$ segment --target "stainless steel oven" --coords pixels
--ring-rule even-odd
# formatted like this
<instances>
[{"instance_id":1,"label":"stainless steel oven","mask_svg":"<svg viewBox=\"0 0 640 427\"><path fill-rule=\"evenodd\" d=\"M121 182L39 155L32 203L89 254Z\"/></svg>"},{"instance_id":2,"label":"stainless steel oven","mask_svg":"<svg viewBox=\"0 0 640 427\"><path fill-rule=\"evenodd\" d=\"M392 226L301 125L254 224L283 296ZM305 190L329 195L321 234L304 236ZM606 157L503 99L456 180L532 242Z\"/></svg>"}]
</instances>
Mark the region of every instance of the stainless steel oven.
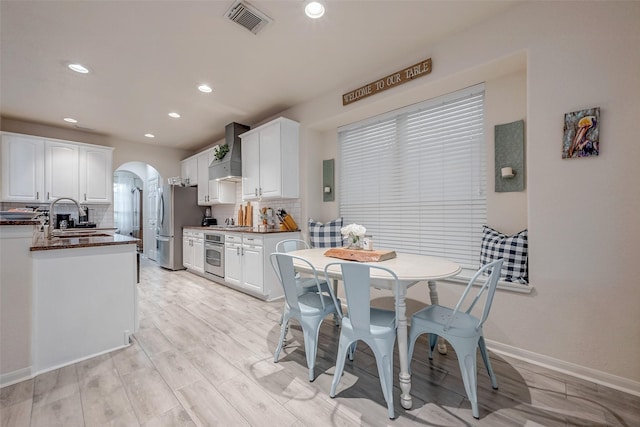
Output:
<instances>
[{"instance_id":1,"label":"stainless steel oven","mask_svg":"<svg viewBox=\"0 0 640 427\"><path fill-rule=\"evenodd\" d=\"M205 273L215 276L219 278L224 278L225 274L224 267L224 244L225 238L224 234L212 233L205 232L204 249L204 267Z\"/></svg>"}]
</instances>

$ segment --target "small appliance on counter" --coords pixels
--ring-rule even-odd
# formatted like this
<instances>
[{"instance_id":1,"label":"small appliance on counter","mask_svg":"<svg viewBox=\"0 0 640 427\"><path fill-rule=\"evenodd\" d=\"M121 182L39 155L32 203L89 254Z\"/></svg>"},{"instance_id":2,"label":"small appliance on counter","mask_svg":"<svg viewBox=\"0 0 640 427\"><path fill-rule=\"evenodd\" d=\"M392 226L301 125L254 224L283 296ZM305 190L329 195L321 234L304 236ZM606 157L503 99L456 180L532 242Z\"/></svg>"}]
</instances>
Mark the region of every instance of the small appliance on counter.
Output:
<instances>
[{"instance_id":1,"label":"small appliance on counter","mask_svg":"<svg viewBox=\"0 0 640 427\"><path fill-rule=\"evenodd\" d=\"M213 226L217 225L217 221L216 218L208 217L204 217L202 222L202 226Z\"/></svg>"},{"instance_id":2,"label":"small appliance on counter","mask_svg":"<svg viewBox=\"0 0 640 427\"><path fill-rule=\"evenodd\" d=\"M217 225L217 221L215 218L211 217L211 210L210 208L206 208L204 217L203 218L202 222L202 226L212 226Z\"/></svg>"},{"instance_id":3,"label":"small appliance on counter","mask_svg":"<svg viewBox=\"0 0 640 427\"><path fill-rule=\"evenodd\" d=\"M57 229L61 229L59 228L65 229L74 225L71 221L70 214L56 214L56 219L55 228Z\"/></svg>"}]
</instances>

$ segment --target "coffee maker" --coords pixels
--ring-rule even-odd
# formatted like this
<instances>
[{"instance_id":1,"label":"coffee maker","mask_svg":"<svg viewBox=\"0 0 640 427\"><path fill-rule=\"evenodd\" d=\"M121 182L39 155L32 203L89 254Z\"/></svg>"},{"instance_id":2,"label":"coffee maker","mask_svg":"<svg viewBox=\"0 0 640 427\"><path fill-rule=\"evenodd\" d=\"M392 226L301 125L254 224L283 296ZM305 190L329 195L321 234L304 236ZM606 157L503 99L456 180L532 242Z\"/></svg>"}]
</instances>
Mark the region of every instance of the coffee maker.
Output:
<instances>
[{"instance_id":1,"label":"coffee maker","mask_svg":"<svg viewBox=\"0 0 640 427\"><path fill-rule=\"evenodd\" d=\"M74 225L70 217L70 214L56 214L56 221L55 228L58 229L65 229Z\"/></svg>"},{"instance_id":2,"label":"coffee maker","mask_svg":"<svg viewBox=\"0 0 640 427\"><path fill-rule=\"evenodd\" d=\"M217 221L215 218L211 217L211 210L210 208L206 208L204 217L203 218L202 222L202 226L212 226L217 225Z\"/></svg>"}]
</instances>

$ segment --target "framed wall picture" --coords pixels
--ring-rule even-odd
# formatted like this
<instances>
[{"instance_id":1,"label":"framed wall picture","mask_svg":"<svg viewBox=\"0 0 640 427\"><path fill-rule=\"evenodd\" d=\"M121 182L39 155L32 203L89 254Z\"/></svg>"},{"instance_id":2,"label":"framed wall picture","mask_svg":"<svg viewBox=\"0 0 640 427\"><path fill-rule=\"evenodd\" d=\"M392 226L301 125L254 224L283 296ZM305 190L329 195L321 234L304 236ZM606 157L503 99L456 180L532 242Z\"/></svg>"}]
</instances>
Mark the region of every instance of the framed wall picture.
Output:
<instances>
[{"instance_id":1,"label":"framed wall picture","mask_svg":"<svg viewBox=\"0 0 640 427\"><path fill-rule=\"evenodd\" d=\"M600 107L595 107L565 114L564 121L564 132L562 152L562 158L576 158L594 156L599 156Z\"/></svg>"}]
</instances>

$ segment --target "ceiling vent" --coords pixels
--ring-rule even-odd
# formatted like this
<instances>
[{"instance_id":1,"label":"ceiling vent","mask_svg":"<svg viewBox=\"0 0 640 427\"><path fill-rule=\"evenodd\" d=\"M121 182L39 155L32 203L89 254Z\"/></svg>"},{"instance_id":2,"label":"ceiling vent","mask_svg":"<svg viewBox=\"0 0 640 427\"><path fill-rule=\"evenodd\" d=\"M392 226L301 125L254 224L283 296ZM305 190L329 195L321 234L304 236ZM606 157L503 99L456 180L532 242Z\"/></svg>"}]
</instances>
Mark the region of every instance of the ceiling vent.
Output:
<instances>
[{"instance_id":1,"label":"ceiling vent","mask_svg":"<svg viewBox=\"0 0 640 427\"><path fill-rule=\"evenodd\" d=\"M228 11L226 15L227 18L255 34L256 34L266 25L271 22L271 19L257 9L245 2L241 1L236 1Z\"/></svg>"}]
</instances>

